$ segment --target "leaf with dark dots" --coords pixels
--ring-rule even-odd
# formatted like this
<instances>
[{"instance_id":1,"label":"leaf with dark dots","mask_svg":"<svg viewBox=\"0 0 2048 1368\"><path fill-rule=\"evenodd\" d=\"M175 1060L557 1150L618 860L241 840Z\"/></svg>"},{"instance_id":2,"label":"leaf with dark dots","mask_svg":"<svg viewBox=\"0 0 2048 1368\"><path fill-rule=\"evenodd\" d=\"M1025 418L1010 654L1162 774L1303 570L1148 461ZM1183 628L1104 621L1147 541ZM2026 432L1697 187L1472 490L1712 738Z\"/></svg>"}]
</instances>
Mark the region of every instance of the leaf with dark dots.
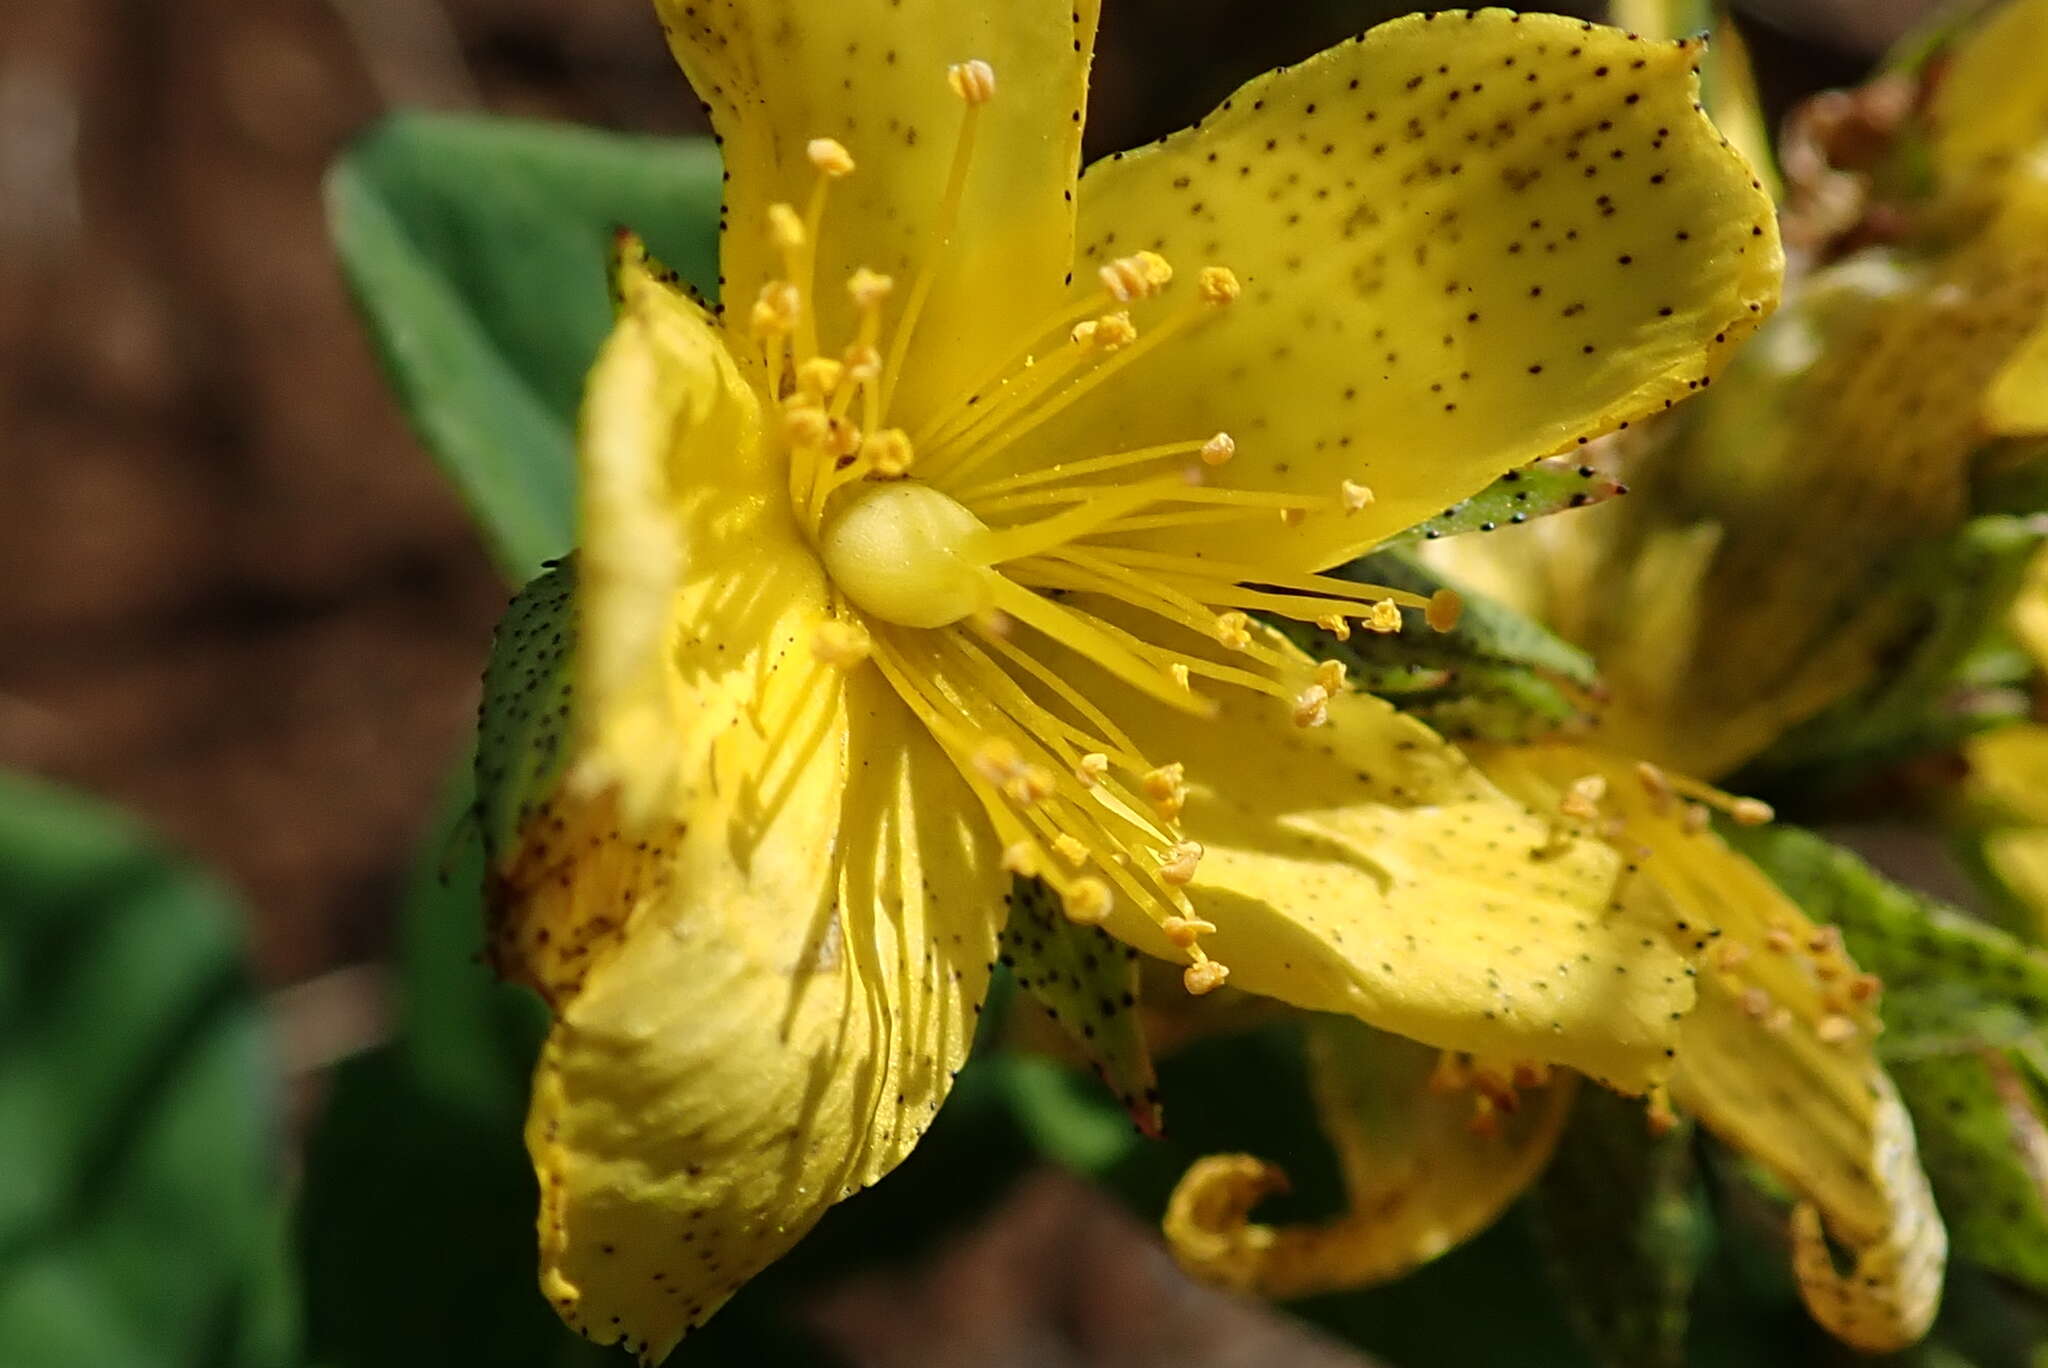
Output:
<instances>
[{"instance_id":1,"label":"leaf with dark dots","mask_svg":"<svg viewBox=\"0 0 2048 1368\"><path fill-rule=\"evenodd\" d=\"M1554 513L1584 507L1626 494L1627 488L1589 466L1551 457L1505 474L1483 490L1390 538L1385 547L1395 547L1467 533L1483 534Z\"/></svg>"},{"instance_id":2,"label":"leaf with dark dots","mask_svg":"<svg viewBox=\"0 0 2048 1368\"><path fill-rule=\"evenodd\" d=\"M1001 953L1018 986L1032 995L1061 1026L1145 1135L1156 1138L1162 1133L1161 1108L1152 1058L1138 1012L1138 966L1134 952L1096 927L1077 924L1066 916L1055 893L1039 879L1014 880L1008 923L1000 937Z\"/></svg>"},{"instance_id":3,"label":"leaf with dark dots","mask_svg":"<svg viewBox=\"0 0 2048 1368\"><path fill-rule=\"evenodd\" d=\"M576 624L574 608L575 571L572 557L552 565L513 597L498 626L484 675L475 761L476 809L487 855L493 860L514 845L526 817L555 790L566 765Z\"/></svg>"}]
</instances>

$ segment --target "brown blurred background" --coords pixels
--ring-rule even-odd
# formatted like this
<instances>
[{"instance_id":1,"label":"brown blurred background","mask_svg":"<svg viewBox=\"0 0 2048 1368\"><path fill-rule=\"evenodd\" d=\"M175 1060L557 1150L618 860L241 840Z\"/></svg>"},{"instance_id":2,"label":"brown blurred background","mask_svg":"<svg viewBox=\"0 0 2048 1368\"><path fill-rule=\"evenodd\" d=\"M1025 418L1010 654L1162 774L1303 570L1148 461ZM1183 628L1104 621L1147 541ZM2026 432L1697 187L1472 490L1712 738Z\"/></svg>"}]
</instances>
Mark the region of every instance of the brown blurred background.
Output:
<instances>
[{"instance_id":1,"label":"brown blurred background","mask_svg":"<svg viewBox=\"0 0 2048 1368\"><path fill-rule=\"evenodd\" d=\"M394 106L485 109L647 131L697 132L697 107L663 49L646 0L19 0L0 8L0 615L0 760L126 803L228 876L247 898L261 975L281 985L381 954L410 854L474 711L477 677L503 596L460 509L386 397L331 260L318 196L321 172L354 132ZM1090 129L1092 153L1148 138L1191 119L1246 76L1308 53L1398 8L1376 0L1108 0ZM1780 96L1848 78L1926 3L1909 0L1759 0L1758 62Z\"/></svg>"}]
</instances>

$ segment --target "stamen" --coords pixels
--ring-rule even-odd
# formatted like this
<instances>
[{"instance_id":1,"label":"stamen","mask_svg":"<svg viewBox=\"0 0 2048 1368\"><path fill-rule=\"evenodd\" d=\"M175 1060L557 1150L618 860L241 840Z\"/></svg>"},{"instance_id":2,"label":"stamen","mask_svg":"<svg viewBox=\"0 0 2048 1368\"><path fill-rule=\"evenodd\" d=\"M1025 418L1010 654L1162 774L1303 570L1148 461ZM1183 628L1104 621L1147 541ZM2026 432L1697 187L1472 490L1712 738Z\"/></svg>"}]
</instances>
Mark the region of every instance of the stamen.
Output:
<instances>
[{"instance_id":1,"label":"stamen","mask_svg":"<svg viewBox=\"0 0 2048 1368\"><path fill-rule=\"evenodd\" d=\"M1176 821L1185 803L1186 796L1185 767L1179 761L1147 771L1142 780L1144 792L1151 801L1156 812L1166 821Z\"/></svg>"},{"instance_id":2,"label":"stamen","mask_svg":"<svg viewBox=\"0 0 2048 1368\"><path fill-rule=\"evenodd\" d=\"M1184 970L1183 980L1186 991L1193 996L1202 996L1222 986L1230 973L1227 966L1204 957Z\"/></svg>"},{"instance_id":3,"label":"stamen","mask_svg":"<svg viewBox=\"0 0 2048 1368\"><path fill-rule=\"evenodd\" d=\"M1148 662L1111 638L1093 618L1017 585L1001 574L991 574L986 578L997 607L1101 666L1112 674L1158 700L1185 712L1205 717L1214 713L1214 704L1177 688L1154 672Z\"/></svg>"},{"instance_id":4,"label":"stamen","mask_svg":"<svg viewBox=\"0 0 2048 1368\"><path fill-rule=\"evenodd\" d=\"M1373 491L1366 486L1347 479L1340 482L1340 501L1347 514L1359 512L1373 503L1375 498Z\"/></svg>"},{"instance_id":5,"label":"stamen","mask_svg":"<svg viewBox=\"0 0 2048 1368\"><path fill-rule=\"evenodd\" d=\"M809 141L806 146L807 157L820 173L831 179L840 179L852 173L855 168L855 162L844 145L831 138L817 138Z\"/></svg>"},{"instance_id":6,"label":"stamen","mask_svg":"<svg viewBox=\"0 0 2048 1368\"><path fill-rule=\"evenodd\" d=\"M1306 728L1325 725L1328 720L1328 709L1329 691L1320 684L1311 684L1295 699L1292 717L1296 726Z\"/></svg>"},{"instance_id":7,"label":"stamen","mask_svg":"<svg viewBox=\"0 0 2048 1368\"><path fill-rule=\"evenodd\" d=\"M1442 587L1433 594L1425 606L1425 620L1428 626L1438 633L1447 633L1455 629L1462 615L1463 605L1462 597L1454 590Z\"/></svg>"},{"instance_id":8,"label":"stamen","mask_svg":"<svg viewBox=\"0 0 2048 1368\"><path fill-rule=\"evenodd\" d=\"M1211 465L1220 463L1208 460L1209 447L1219 441L1230 444L1228 434L1219 434L1205 442L1180 442L1157 445L1075 461L1058 463L1041 469L1008 476L956 493L955 497L970 504L1010 491L1094 475L1111 470L1187 454L1199 454Z\"/></svg>"},{"instance_id":9,"label":"stamen","mask_svg":"<svg viewBox=\"0 0 2048 1368\"><path fill-rule=\"evenodd\" d=\"M1200 451L1201 458L1204 464L1211 467L1219 467L1227 463L1236 453L1236 443L1228 432L1218 432L1203 445Z\"/></svg>"},{"instance_id":10,"label":"stamen","mask_svg":"<svg viewBox=\"0 0 2048 1368\"><path fill-rule=\"evenodd\" d=\"M936 280L938 262L945 246L953 237L973 152L980 111L995 95L995 74L989 63L977 59L949 67L947 74L948 85L963 103L963 114L942 196L913 286L891 342L880 385L880 409L886 412L902 373L902 365L923 308Z\"/></svg>"},{"instance_id":11,"label":"stamen","mask_svg":"<svg viewBox=\"0 0 2048 1368\"><path fill-rule=\"evenodd\" d=\"M1108 756L1101 752L1091 752L1082 755L1075 765L1075 774L1078 782L1087 788L1092 788L1099 784L1107 773L1109 766Z\"/></svg>"},{"instance_id":12,"label":"stamen","mask_svg":"<svg viewBox=\"0 0 2048 1368\"><path fill-rule=\"evenodd\" d=\"M1218 929L1214 924L1198 917L1171 917L1161 924L1161 929L1171 943L1183 950L1193 949L1200 935L1213 933Z\"/></svg>"},{"instance_id":13,"label":"stamen","mask_svg":"<svg viewBox=\"0 0 2048 1368\"><path fill-rule=\"evenodd\" d=\"M1114 898L1108 885L1098 878L1089 877L1075 880L1063 895L1063 907L1069 919L1084 925L1099 925L1107 919L1114 906Z\"/></svg>"},{"instance_id":14,"label":"stamen","mask_svg":"<svg viewBox=\"0 0 2048 1368\"><path fill-rule=\"evenodd\" d=\"M1770 805L1758 799L1733 795L1686 775L1666 771L1663 776L1671 789L1708 807L1724 812L1739 825L1751 826L1769 823L1776 816Z\"/></svg>"},{"instance_id":15,"label":"stamen","mask_svg":"<svg viewBox=\"0 0 2048 1368\"><path fill-rule=\"evenodd\" d=\"M1159 877L1169 885L1184 886L1193 881L1199 863L1205 852L1204 848L1199 842L1183 841L1175 845L1159 868Z\"/></svg>"}]
</instances>

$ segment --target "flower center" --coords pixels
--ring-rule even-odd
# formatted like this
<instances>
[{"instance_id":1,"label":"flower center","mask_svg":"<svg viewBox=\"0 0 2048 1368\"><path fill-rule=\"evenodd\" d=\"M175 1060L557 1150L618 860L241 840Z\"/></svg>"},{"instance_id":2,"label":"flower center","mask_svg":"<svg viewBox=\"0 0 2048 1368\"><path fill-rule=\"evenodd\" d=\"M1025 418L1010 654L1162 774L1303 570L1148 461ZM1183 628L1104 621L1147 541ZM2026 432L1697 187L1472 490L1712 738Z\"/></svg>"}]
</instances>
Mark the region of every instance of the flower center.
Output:
<instances>
[{"instance_id":1,"label":"flower center","mask_svg":"<svg viewBox=\"0 0 2048 1368\"><path fill-rule=\"evenodd\" d=\"M988 567L972 554L987 542L987 527L953 497L918 481L868 485L842 506L825 527L818 548L832 582L860 610L891 623L914 628L941 628L992 606Z\"/></svg>"},{"instance_id":2,"label":"flower center","mask_svg":"<svg viewBox=\"0 0 2048 1368\"><path fill-rule=\"evenodd\" d=\"M1224 684L1270 695L1302 726L1321 725L1344 680L1340 664L1307 662L1249 616L1252 611L1316 622L1334 632L1399 630L1404 608L1425 610L1433 626L1448 627L1455 603L1275 566L1229 563L1145 540L1161 530L1271 519L1279 536L1313 510L1361 510L1372 492L1348 480L1325 495L1234 488L1219 478L1237 449L1227 433L1025 467L1008 456L1063 411L1188 330L1215 325L1241 294L1231 271L1210 265L1168 298L1176 272L1157 252L1141 251L1100 268L1097 289L1018 330L1015 353L910 431L888 425L893 397L967 183L979 111L996 95L995 73L972 61L947 73L964 112L925 254L885 338L884 320L895 282L863 267L845 282L855 309L854 337L837 353L824 352L811 295L829 186L856 169L849 151L828 138L807 145L819 177L805 209L773 205L766 226L784 272L762 288L748 317L771 410L778 413L792 512L829 573L835 605L811 641L818 659L842 670L874 665L942 747L982 806L1002 845L1005 867L1053 887L1071 918L1096 924L1123 905L1149 917L1190 960L1185 983L1197 994L1219 986L1227 973L1197 942L1212 926L1197 916L1186 892L1204 852L1180 827L1189 785L1181 765L1151 757L1076 680L1078 662L1175 710L1206 717L1215 706L1200 688Z\"/></svg>"}]
</instances>

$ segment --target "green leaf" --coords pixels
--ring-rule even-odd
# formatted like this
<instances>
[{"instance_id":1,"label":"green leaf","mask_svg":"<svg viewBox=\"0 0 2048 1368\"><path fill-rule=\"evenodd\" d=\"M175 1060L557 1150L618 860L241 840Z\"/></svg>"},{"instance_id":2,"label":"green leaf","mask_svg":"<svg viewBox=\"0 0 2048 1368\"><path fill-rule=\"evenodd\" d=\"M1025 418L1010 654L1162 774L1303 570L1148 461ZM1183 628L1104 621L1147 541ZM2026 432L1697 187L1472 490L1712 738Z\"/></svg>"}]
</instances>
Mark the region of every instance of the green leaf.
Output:
<instances>
[{"instance_id":1,"label":"green leaf","mask_svg":"<svg viewBox=\"0 0 2048 1368\"><path fill-rule=\"evenodd\" d=\"M493 118L403 113L376 126L335 165L325 186L329 218L340 260L383 363L417 432L472 508L503 571L521 584L570 547L573 534L573 432L583 378L610 323L604 264L615 227L632 227L685 278L707 292L715 282L721 163L716 148L706 140L668 140Z\"/></svg>"},{"instance_id":2,"label":"green leaf","mask_svg":"<svg viewBox=\"0 0 2048 1368\"><path fill-rule=\"evenodd\" d=\"M553 795L567 767L566 739L577 626L574 561L568 558L529 583L513 598L495 631L492 652L485 668L479 712L476 766L477 816L486 854L493 859L516 845L520 827L536 806Z\"/></svg>"},{"instance_id":3,"label":"green leaf","mask_svg":"<svg viewBox=\"0 0 2048 1368\"><path fill-rule=\"evenodd\" d=\"M1160 1099L1151 1055L1138 1010L1139 973L1136 954L1097 927L1078 925L1066 917L1050 888L1037 878L1014 880L1008 922L1000 935L1001 963L1012 971L1017 986L1031 994L1060 1025L1142 1132L1155 1138L1161 1131Z\"/></svg>"},{"instance_id":4,"label":"green leaf","mask_svg":"<svg viewBox=\"0 0 2048 1368\"><path fill-rule=\"evenodd\" d=\"M242 958L239 913L228 894L106 809L25 779L0 775L0 905L6 906L7 936L0 943L0 1363L27 1365L215 1365L272 1368L296 1357L296 1310L284 1269L277 1066Z\"/></svg>"},{"instance_id":5,"label":"green leaf","mask_svg":"<svg viewBox=\"0 0 2048 1368\"><path fill-rule=\"evenodd\" d=\"M1576 1328L1597 1362L1617 1368L1683 1368L1690 1294L1708 1243L1710 1221L1699 1192L1687 1124L1653 1136L1641 1102L1589 1087L1583 1091L1553 1160L1528 1200L1532 1227Z\"/></svg>"},{"instance_id":6,"label":"green leaf","mask_svg":"<svg viewBox=\"0 0 2048 1368\"><path fill-rule=\"evenodd\" d=\"M1891 1072L1916 1119L1921 1161L1935 1187L1954 1248L1974 1262L2048 1293L2048 1192L2040 1162L2048 1153L2048 1133L2039 1098L2004 1054L1988 1050L1978 1054L1892 1062Z\"/></svg>"},{"instance_id":7,"label":"green leaf","mask_svg":"<svg viewBox=\"0 0 2048 1368\"><path fill-rule=\"evenodd\" d=\"M1776 825L1756 828L1724 827L1723 834L1737 850L1749 857L1816 921L1837 925L1855 962L1883 980L1881 1053L1889 1060L1972 1054L1984 1047L2038 1044L2048 1023L2048 956L2002 931L1883 879L1853 854L1795 826Z\"/></svg>"},{"instance_id":8,"label":"green leaf","mask_svg":"<svg viewBox=\"0 0 2048 1368\"><path fill-rule=\"evenodd\" d=\"M1329 572L1347 580L1428 595L1449 587L1465 601L1462 617L1451 633L1434 633L1417 610L1403 610L1404 630L1386 635L1356 628L1345 642L1314 626L1277 617L1266 619L1313 656L1343 661L1354 686L1385 695L1450 738L1522 742L1584 722L1583 700L1598 684L1592 660L1532 620L1495 601L1467 591L1401 549L1376 551Z\"/></svg>"}]
</instances>

